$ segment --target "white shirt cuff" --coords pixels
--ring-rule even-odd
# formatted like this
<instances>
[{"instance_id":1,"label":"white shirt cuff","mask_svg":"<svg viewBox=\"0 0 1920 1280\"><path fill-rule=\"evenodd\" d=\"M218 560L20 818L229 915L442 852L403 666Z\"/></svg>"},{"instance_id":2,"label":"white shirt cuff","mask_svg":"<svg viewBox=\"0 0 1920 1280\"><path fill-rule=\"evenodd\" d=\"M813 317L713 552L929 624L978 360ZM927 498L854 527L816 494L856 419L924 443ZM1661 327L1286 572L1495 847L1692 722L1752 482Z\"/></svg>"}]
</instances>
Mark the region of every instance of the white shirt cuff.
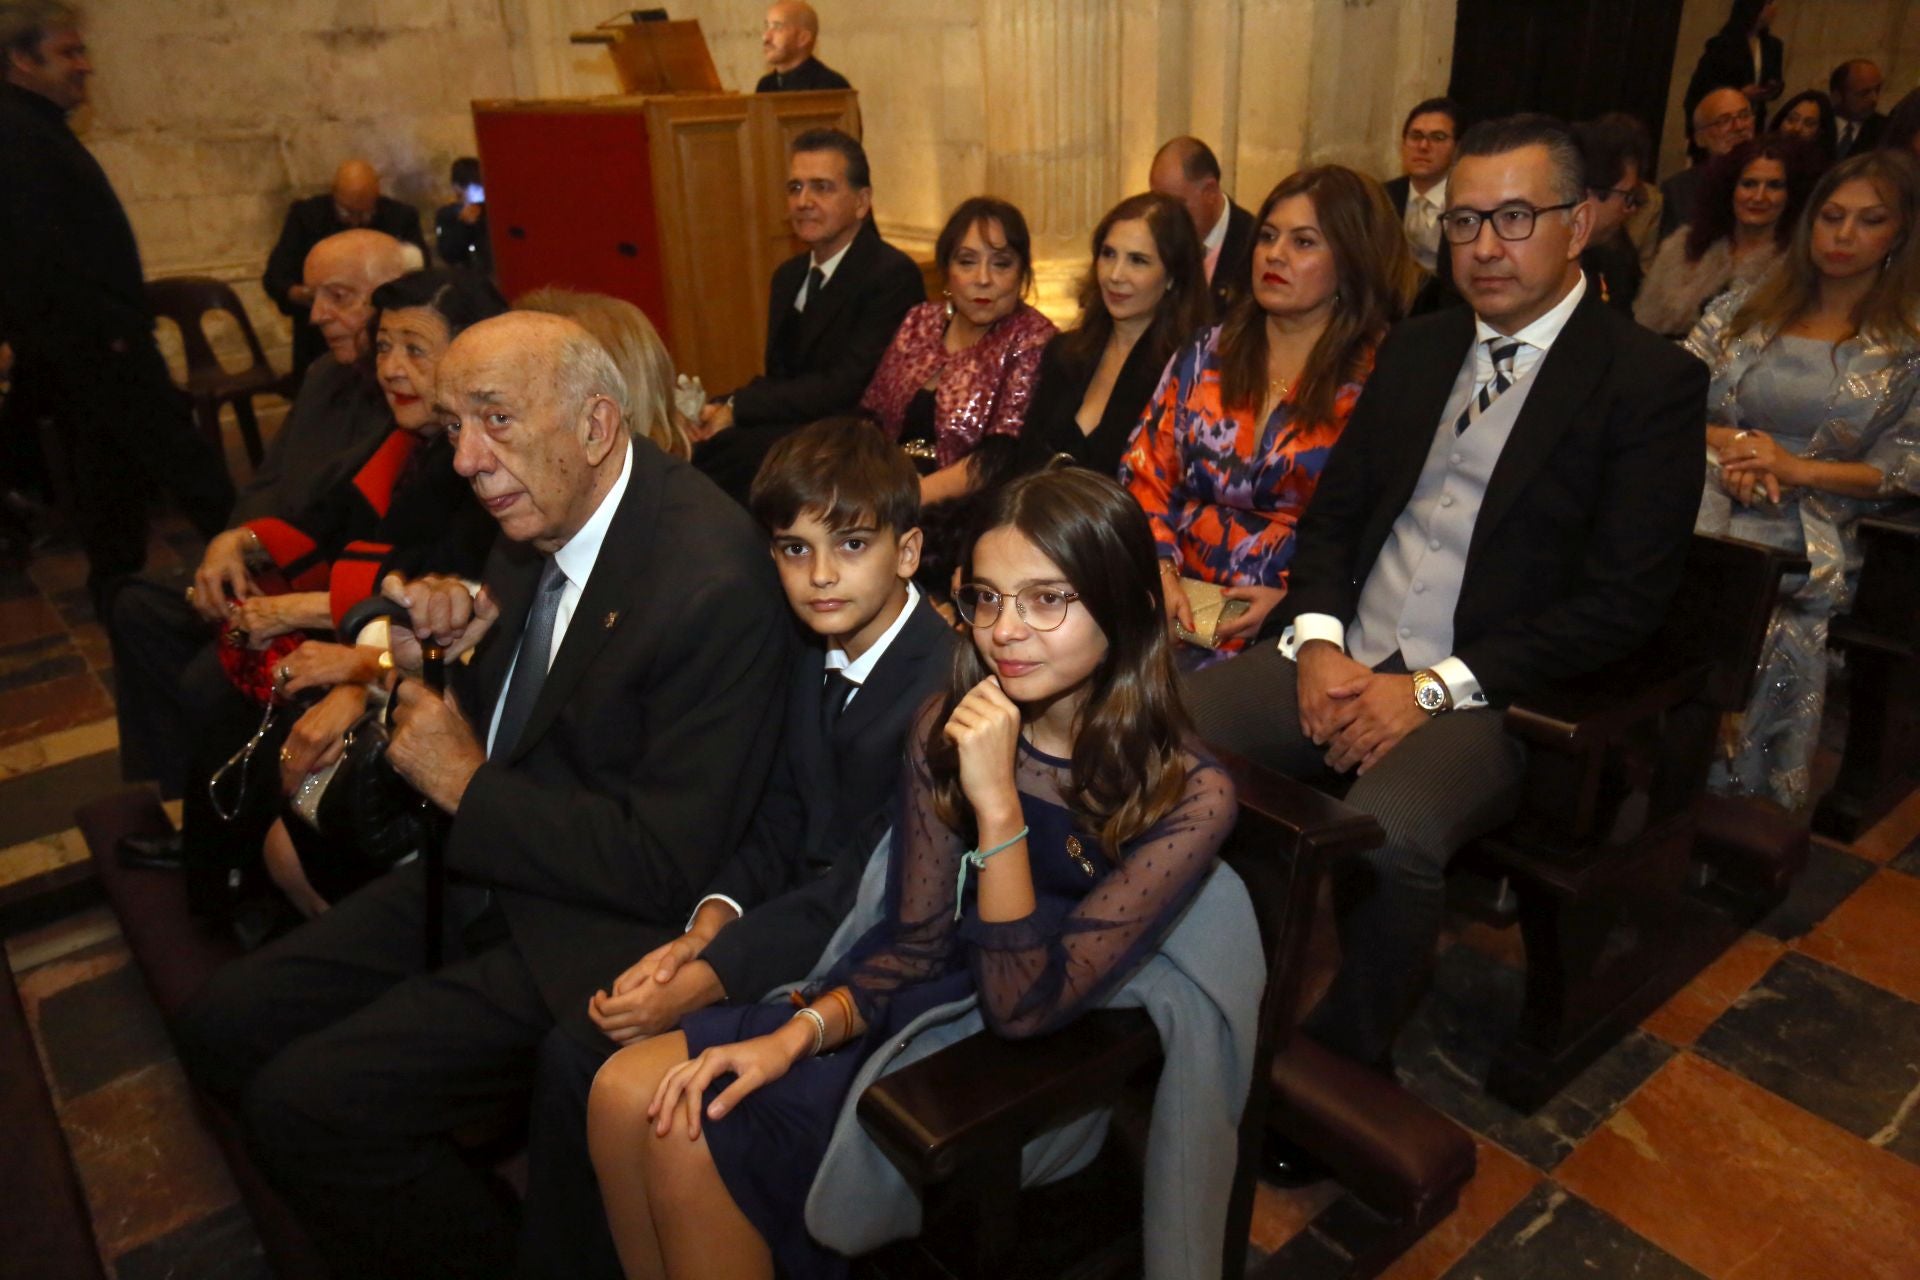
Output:
<instances>
[{"instance_id":1,"label":"white shirt cuff","mask_svg":"<svg viewBox=\"0 0 1920 1280\"><path fill-rule=\"evenodd\" d=\"M1279 652L1290 660L1295 658L1299 647L1311 641L1320 640L1328 641L1344 652L1344 624L1332 615L1308 613L1297 616L1293 624L1283 631L1279 641Z\"/></svg>"},{"instance_id":2,"label":"white shirt cuff","mask_svg":"<svg viewBox=\"0 0 1920 1280\"><path fill-rule=\"evenodd\" d=\"M1446 686L1452 698L1454 709L1487 706L1488 701L1471 669L1460 658L1449 656L1435 663L1430 669Z\"/></svg>"},{"instance_id":3,"label":"white shirt cuff","mask_svg":"<svg viewBox=\"0 0 1920 1280\"><path fill-rule=\"evenodd\" d=\"M727 895L715 893L702 898L696 905L694 910L689 917L686 925L683 929L683 933L690 931L702 908L709 902L719 902L724 904L732 910L736 919L745 915L744 909L733 899Z\"/></svg>"}]
</instances>

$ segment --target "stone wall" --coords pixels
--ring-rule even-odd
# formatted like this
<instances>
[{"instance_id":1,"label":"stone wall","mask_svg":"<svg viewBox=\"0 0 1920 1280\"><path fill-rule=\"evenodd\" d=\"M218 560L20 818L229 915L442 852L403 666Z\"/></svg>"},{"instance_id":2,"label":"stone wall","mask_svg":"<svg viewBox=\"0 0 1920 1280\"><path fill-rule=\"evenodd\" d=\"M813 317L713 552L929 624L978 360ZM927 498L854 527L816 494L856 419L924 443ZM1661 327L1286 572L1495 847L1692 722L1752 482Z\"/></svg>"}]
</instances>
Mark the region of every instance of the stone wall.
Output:
<instances>
[{"instance_id":1,"label":"stone wall","mask_svg":"<svg viewBox=\"0 0 1920 1280\"><path fill-rule=\"evenodd\" d=\"M406 5L375 4L373 0L88 0L88 38L96 68L91 104L74 123L105 168L129 212L149 275L206 274L234 283L277 368L288 365L286 322L262 294L257 281L291 199L325 189L339 160L361 154L382 170L388 194L418 205L426 216L442 200L449 161L473 148L469 98L517 93L511 47L511 6L498 0L418 0Z\"/></svg>"},{"instance_id":2,"label":"stone wall","mask_svg":"<svg viewBox=\"0 0 1920 1280\"><path fill-rule=\"evenodd\" d=\"M1885 112L1920 80L1920 4L1912 0L1788 0L1780 5L1772 29L1784 44L1783 100L1809 88L1826 89L1829 72L1842 61L1860 57L1873 58L1886 76L1879 107ZM1729 0L1685 0L1661 149L1662 176L1685 167L1685 124L1681 101L1705 41L1722 25L1730 6Z\"/></svg>"}]
</instances>

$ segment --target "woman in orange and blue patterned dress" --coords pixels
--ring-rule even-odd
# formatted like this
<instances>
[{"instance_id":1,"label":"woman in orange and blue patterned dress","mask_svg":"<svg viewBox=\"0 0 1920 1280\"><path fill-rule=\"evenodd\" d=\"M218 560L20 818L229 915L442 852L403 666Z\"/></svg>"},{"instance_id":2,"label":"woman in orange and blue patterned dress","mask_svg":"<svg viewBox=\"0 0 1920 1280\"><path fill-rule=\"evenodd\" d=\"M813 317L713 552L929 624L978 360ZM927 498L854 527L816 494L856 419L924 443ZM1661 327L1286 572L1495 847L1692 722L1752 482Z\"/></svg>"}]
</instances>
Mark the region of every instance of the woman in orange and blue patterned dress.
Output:
<instances>
[{"instance_id":1,"label":"woman in orange and blue patterned dress","mask_svg":"<svg viewBox=\"0 0 1920 1280\"><path fill-rule=\"evenodd\" d=\"M1224 597L1248 602L1247 612L1219 624L1220 654L1236 652L1258 633L1285 591L1294 531L1373 365L1373 351L1390 324L1402 316L1418 277L1401 226L1383 189L1374 180L1339 165L1297 171L1274 188L1260 208L1250 290L1221 324L1203 331L1173 356L1131 442L1119 476L1149 516L1158 546L1170 625L1192 626L1192 611L1180 578L1196 578L1225 587ZM1183 666L1201 665L1210 655L1189 646L1181 650Z\"/></svg>"}]
</instances>

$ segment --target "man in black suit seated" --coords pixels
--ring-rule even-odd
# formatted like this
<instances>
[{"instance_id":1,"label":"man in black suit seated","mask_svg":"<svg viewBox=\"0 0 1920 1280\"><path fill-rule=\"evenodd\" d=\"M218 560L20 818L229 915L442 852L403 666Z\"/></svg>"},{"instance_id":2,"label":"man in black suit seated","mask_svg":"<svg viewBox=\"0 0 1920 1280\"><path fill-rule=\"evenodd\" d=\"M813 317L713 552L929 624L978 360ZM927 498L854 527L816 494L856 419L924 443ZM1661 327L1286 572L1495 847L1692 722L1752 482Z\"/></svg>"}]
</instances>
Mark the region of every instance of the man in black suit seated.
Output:
<instances>
[{"instance_id":1,"label":"man in black suit seated","mask_svg":"<svg viewBox=\"0 0 1920 1280\"><path fill-rule=\"evenodd\" d=\"M785 0L768 8L763 27L762 46L769 72L757 82L757 93L852 88L845 78L822 63L814 56L819 30L818 17L811 5L799 0Z\"/></svg>"},{"instance_id":2,"label":"man in black suit seated","mask_svg":"<svg viewBox=\"0 0 1920 1280\"><path fill-rule=\"evenodd\" d=\"M618 368L585 329L559 316L518 312L476 324L456 340L437 369L436 400L457 433L455 466L503 529L477 596L456 580L388 581L385 592L410 607L413 627L395 627L394 662L417 670L420 634L447 645L453 696L439 697L416 679L400 682L388 761L448 816L446 962L430 973L422 962L426 886L420 862L405 864L264 949L221 970L177 1020L182 1061L198 1084L240 1111L260 1162L340 1277L499 1276L511 1269L515 1232L495 1186L460 1154L452 1133L513 1118L532 1087L539 1044L556 1025L592 1038L586 1003L644 948L671 941L747 827L779 739L793 639L762 541L747 518L687 465L630 440L618 407L625 389Z\"/></svg>"},{"instance_id":3,"label":"man in black suit seated","mask_svg":"<svg viewBox=\"0 0 1920 1280\"><path fill-rule=\"evenodd\" d=\"M1700 362L1607 307L1587 284L1579 263L1592 224L1580 153L1564 124L1543 116L1519 116L1474 126L1463 139L1442 224L1466 307L1409 320L1392 331L1300 525L1288 596L1271 625L1285 633L1191 679L1188 693L1202 737L1269 766L1346 788L1346 802L1378 818L1387 837L1341 887L1343 968L1309 1024L1316 1038L1362 1063L1383 1064L1430 967L1443 912L1445 866L1458 848L1512 816L1524 761L1522 747L1504 732L1501 707L1550 683L1590 672L1626 655L1655 630L1679 581L1705 471L1700 439L1708 377Z\"/></svg>"},{"instance_id":4,"label":"man in black suit seated","mask_svg":"<svg viewBox=\"0 0 1920 1280\"><path fill-rule=\"evenodd\" d=\"M1870 59L1852 59L1837 66L1829 76L1829 92L1837 119L1837 159L1843 159L1875 149L1889 117L1876 110L1884 79L1881 69Z\"/></svg>"},{"instance_id":5,"label":"man in black suit seated","mask_svg":"<svg viewBox=\"0 0 1920 1280\"><path fill-rule=\"evenodd\" d=\"M1404 119L1400 145L1403 173L1385 184L1387 193L1402 221L1412 254L1426 276L1411 313L1420 314L1462 301L1453 284L1451 257L1443 250L1439 219L1447 206L1449 174L1460 133L1460 110L1452 100L1441 96L1417 103Z\"/></svg>"},{"instance_id":6,"label":"man in black suit seated","mask_svg":"<svg viewBox=\"0 0 1920 1280\"><path fill-rule=\"evenodd\" d=\"M1692 143L1705 154L1688 167L1672 175L1660 185L1663 201L1659 236L1663 239L1693 219L1695 203L1704 184L1707 164L1755 135L1757 120L1749 99L1735 87L1721 87L1707 92L1695 107L1690 118Z\"/></svg>"},{"instance_id":7,"label":"man in black suit seated","mask_svg":"<svg viewBox=\"0 0 1920 1280\"><path fill-rule=\"evenodd\" d=\"M925 284L912 258L882 240L871 220L872 192L867 156L857 140L834 128L803 132L792 142L787 197L793 234L809 248L775 269L771 284L764 373L704 408L692 463L742 503L763 458L775 442L804 423L853 412L907 311L925 299Z\"/></svg>"},{"instance_id":8,"label":"man in black suit seated","mask_svg":"<svg viewBox=\"0 0 1920 1280\"><path fill-rule=\"evenodd\" d=\"M350 229L372 229L419 248L424 262L427 249L417 209L382 194L380 174L364 159L351 159L338 166L329 192L294 201L289 207L278 241L271 251L262 278L263 290L293 325L293 377L296 382L327 347L327 342L307 317L316 295L301 277L308 253L322 240Z\"/></svg>"},{"instance_id":9,"label":"man in black suit seated","mask_svg":"<svg viewBox=\"0 0 1920 1280\"><path fill-rule=\"evenodd\" d=\"M1148 173L1151 191L1178 199L1187 209L1206 254L1206 273L1214 298L1216 318L1223 315L1250 287L1252 253L1256 229L1252 214L1234 202L1221 188L1221 170L1217 157L1206 143L1189 135L1168 140L1156 153Z\"/></svg>"},{"instance_id":10,"label":"man in black suit seated","mask_svg":"<svg viewBox=\"0 0 1920 1280\"><path fill-rule=\"evenodd\" d=\"M750 508L767 533L788 603L811 638L793 669L782 749L750 830L691 918L685 935L647 953L592 999L592 1019L608 1039L591 1046L561 1034L550 1035L543 1051L531 1136L520 1275L572 1280L619 1273L586 1143L587 1101L594 1074L612 1047L673 1029L685 1014L723 1000L746 1002L807 973L852 905L870 853L894 817L908 728L917 709L943 685L952 660L954 634L911 582L919 563L919 477L907 458L866 421L846 418L817 422L776 444L753 484Z\"/></svg>"}]
</instances>

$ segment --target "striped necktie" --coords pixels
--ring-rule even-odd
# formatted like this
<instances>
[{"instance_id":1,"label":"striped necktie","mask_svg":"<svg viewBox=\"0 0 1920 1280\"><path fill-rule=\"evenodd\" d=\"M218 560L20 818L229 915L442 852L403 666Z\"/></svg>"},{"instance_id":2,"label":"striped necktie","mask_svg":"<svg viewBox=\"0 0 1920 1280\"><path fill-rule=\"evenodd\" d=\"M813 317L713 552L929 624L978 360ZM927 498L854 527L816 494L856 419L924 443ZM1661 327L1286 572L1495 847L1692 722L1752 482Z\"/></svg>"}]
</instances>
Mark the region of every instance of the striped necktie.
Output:
<instances>
[{"instance_id":1,"label":"striped necktie","mask_svg":"<svg viewBox=\"0 0 1920 1280\"><path fill-rule=\"evenodd\" d=\"M1455 422L1456 435L1461 434L1507 390L1511 387L1513 380L1512 368L1514 359L1523 344L1514 340L1488 339L1490 356L1494 371L1492 377L1469 402Z\"/></svg>"}]
</instances>

